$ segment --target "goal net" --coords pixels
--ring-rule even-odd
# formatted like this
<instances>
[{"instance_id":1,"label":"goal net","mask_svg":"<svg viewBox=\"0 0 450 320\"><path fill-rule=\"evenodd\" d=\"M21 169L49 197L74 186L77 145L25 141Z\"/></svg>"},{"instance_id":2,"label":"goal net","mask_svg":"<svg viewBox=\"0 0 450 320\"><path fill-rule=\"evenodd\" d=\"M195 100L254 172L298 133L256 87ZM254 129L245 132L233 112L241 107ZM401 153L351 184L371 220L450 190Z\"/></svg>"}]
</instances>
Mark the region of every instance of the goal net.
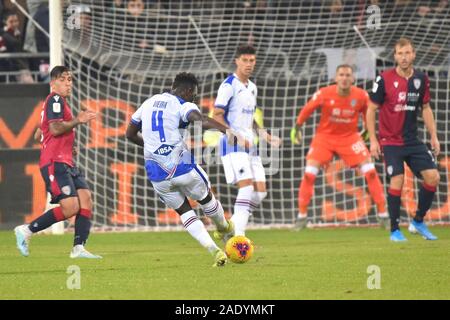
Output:
<instances>
[{"instance_id":1,"label":"goal net","mask_svg":"<svg viewBox=\"0 0 450 320\"><path fill-rule=\"evenodd\" d=\"M289 132L300 109L318 88L332 83L335 67L341 63L350 63L355 67L358 86L370 89L377 72L393 66L393 45L400 36L407 36L415 42L417 53L416 66L428 73L431 83L432 104L443 152L438 158L441 180L434 204L427 217L434 223L449 222L450 204L448 181L450 162L448 155L450 118L447 108L449 93L450 16L447 1L263 1L214 1L208 0L186 1L64 1L64 33L63 44L65 63L74 71L74 91L70 103L77 110L87 108L98 111L99 118L88 126L80 126L76 131L80 151L76 162L84 171L93 192L95 226L107 229L168 229L181 227L178 215L159 200L146 176L142 150L125 140L125 131L131 115L145 99L170 88L170 84L176 74L183 71L193 72L201 81L201 106L203 113L211 112L218 87L225 77L234 70L234 53L238 45L248 43L257 47L257 68L252 78L258 87L258 105L263 111L264 125L282 136L283 145L262 159L268 172L267 179L268 196L250 219L250 225L256 227L290 226L297 215L297 194L305 163L305 156L319 120L318 112L311 116L304 129L304 143L299 146L291 145ZM377 222L375 208L360 172L345 167L339 159L334 159L318 176L308 216L312 224L367 225ZM221 164L213 160L217 154L214 148L217 140L213 133L209 133L190 145L196 150L197 161L209 175L214 191L228 214L232 214L236 188L226 184ZM417 182L409 172L403 193L402 220L407 221L414 213L417 203ZM384 168L381 162L376 162L377 169L385 182ZM422 129L420 134L424 140L427 133Z\"/></svg>"}]
</instances>

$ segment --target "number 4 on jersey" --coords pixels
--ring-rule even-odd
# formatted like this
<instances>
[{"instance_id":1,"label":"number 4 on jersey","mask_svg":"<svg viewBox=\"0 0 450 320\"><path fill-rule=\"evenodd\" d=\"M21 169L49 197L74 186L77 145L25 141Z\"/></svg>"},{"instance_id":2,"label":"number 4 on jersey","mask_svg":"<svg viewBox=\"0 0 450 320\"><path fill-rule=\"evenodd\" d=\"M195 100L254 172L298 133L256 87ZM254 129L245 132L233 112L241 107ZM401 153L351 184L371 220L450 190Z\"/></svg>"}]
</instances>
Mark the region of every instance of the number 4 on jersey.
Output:
<instances>
[{"instance_id":1,"label":"number 4 on jersey","mask_svg":"<svg viewBox=\"0 0 450 320\"><path fill-rule=\"evenodd\" d=\"M159 131L160 140L161 142L165 142L166 140L164 131L163 120L163 111L154 111L152 114L152 131Z\"/></svg>"}]
</instances>

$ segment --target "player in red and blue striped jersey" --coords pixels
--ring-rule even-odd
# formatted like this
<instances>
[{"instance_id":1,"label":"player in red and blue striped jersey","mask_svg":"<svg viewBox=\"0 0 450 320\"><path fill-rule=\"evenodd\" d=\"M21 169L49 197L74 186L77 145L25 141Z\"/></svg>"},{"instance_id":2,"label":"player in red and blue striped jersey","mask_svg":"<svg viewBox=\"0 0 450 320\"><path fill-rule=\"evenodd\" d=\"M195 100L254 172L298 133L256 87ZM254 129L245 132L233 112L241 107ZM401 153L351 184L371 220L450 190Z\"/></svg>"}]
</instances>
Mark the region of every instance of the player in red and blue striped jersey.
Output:
<instances>
[{"instance_id":1,"label":"player in red and blue striped jersey","mask_svg":"<svg viewBox=\"0 0 450 320\"><path fill-rule=\"evenodd\" d=\"M84 247L89 235L91 225L92 205L91 193L82 173L73 163L73 152L76 126L89 122L96 117L96 113L92 111L81 111L77 117L73 116L66 99L71 94L72 82L72 76L70 70L63 66L55 66L50 73L51 81L51 92L47 97L43 105L40 128L41 136L41 143L40 166L42 176L45 182L47 191L51 194L53 204L59 203L59 206L49 210L33 221L28 225L22 225L15 228L17 247L23 256L29 256L28 243L31 235L47 228L57 222L76 216L75 223L75 230L74 245L70 255L71 258L102 258L90 253Z\"/></svg>"},{"instance_id":2,"label":"player in red and blue striped jersey","mask_svg":"<svg viewBox=\"0 0 450 320\"><path fill-rule=\"evenodd\" d=\"M404 181L404 161L416 176L423 179L423 183L420 189L418 207L416 214L409 227L410 232L419 232L425 239L432 240L438 239L428 229L423 220L432 203L439 181L439 175L435 158L440 153L440 145L437 135L435 123L430 103L429 81L426 74L413 68L415 53L414 47L410 39L402 38L396 42L394 56L397 66L382 73L375 80L367 113L367 126L370 137L370 152L377 160L383 151L386 171L390 181L388 192L388 208L391 221L391 241L407 241L399 229L401 194ZM431 151L418 137L417 116L422 115L425 125L430 135ZM379 140L375 133L375 112L379 108Z\"/></svg>"}]
</instances>

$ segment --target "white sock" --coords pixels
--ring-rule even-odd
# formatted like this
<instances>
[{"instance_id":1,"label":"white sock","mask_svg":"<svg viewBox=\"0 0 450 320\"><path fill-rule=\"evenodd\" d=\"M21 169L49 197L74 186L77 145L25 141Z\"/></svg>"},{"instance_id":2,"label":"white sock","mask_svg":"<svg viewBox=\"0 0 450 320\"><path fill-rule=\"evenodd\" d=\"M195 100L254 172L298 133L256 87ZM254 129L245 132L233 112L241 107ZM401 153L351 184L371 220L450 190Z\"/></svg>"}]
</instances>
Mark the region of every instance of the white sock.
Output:
<instances>
[{"instance_id":1,"label":"white sock","mask_svg":"<svg viewBox=\"0 0 450 320\"><path fill-rule=\"evenodd\" d=\"M253 194L253 185L247 186L239 189L234 208L234 213L231 219L234 223L235 227L235 235L240 235L245 236L245 231L251 211L253 207L256 207L254 203L251 201Z\"/></svg>"},{"instance_id":2,"label":"white sock","mask_svg":"<svg viewBox=\"0 0 450 320\"><path fill-rule=\"evenodd\" d=\"M185 229L189 232L191 236L195 238L198 242L210 252L212 253L219 249L208 233L204 225L198 218L194 211L191 210L181 215L181 220Z\"/></svg>"},{"instance_id":3,"label":"white sock","mask_svg":"<svg viewBox=\"0 0 450 320\"><path fill-rule=\"evenodd\" d=\"M307 217L307 213L300 213L299 211L298 216L298 218L301 219L306 219Z\"/></svg>"},{"instance_id":4,"label":"white sock","mask_svg":"<svg viewBox=\"0 0 450 320\"><path fill-rule=\"evenodd\" d=\"M212 194L212 199L207 203L205 205L201 205L204 213L208 217L213 221L216 226L218 230L223 230L227 228L228 224L228 223L225 218L223 208L220 202L216 200L216 198Z\"/></svg>"},{"instance_id":5,"label":"white sock","mask_svg":"<svg viewBox=\"0 0 450 320\"><path fill-rule=\"evenodd\" d=\"M259 206L264 199L267 195L267 192L254 191L253 194L252 198L252 202L257 206Z\"/></svg>"}]
</instances>

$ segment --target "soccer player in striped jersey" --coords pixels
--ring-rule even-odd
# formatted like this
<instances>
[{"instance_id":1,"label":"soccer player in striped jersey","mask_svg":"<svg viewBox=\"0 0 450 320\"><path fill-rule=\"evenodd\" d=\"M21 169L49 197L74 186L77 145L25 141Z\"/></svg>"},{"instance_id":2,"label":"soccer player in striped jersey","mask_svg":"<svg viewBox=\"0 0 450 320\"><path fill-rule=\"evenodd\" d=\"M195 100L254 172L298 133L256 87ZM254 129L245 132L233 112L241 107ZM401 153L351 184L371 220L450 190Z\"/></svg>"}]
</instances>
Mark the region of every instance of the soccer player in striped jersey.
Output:
<instances>
[{"instance_id":1,"label":"soccer player in striped jersey","mask_svg":"<svg viewBox=\"0 0 450 320\"><path fill-rule=\"evenodd\" d=\"M194 238L214 256L215 260L214 266L223 266L227 261L226 255L215 243L208 233L205 227L190 205L187 197L198 201L207 217L213 221L217 228L217 232L223 236L227 234L233 234L233 225L226 220L221 203L215 198L210 189L210 184L207 174L196 164L183 139L184 128L196 121L202 121L202 129L217 129L232 137L231 132L227 127L206 116L202 116L198 107L194 102L198 88L198 82L194 75L189 73L180 73L174 79L171 92L158 94L146 100L133 115L126 134L128 139L134 143L144 148L145 167L147 175L160 199L170 208L175 210L179 214L184 227Z\"/></svg>"},{"instance_id":2,"label":"soccer player in striped jersey","mask_svg":"<svg viewBox=\"0 0 450 320\"><path fill-rule=\"evenodd\" d=\"M436 127L430 103L429 78L426 74L413 68L415 53L413 43L408 38L401 38L396 42L394 56L397 66L382 73L375 80L367 113L367 126L370 137L370 150L372 155L378 159L383 151L386 172L389 178L388 205L391 222L391 231L390 240L397 242L407 241L399 228L400 216L401 192L404 180L404 163L406 163L414 174L423 180L419 193L418 207L415 216L409 226L409 232L414 233L419 232L426 240L437 240L436 236L431 233L424 222L424 217L431 206L440 179L435 158L440 152L440 145L437 135ZM430 143L434 153L418 138L417 118L420 112L430 136ZM375 113L379 108L379 140L376 135L375 124Z\"/></svg>"},{"instance_id":3,"label":"soccer player in striped jersey","mask_svg":"<svg viewBox=\"0 0 450 320\"><path fill-rule=\"evenodd\" d=\"M74 118L66 98L70 96L72 88L72 75L69 69L63 66L55 66L50 73L51 81L50 80L51 91L43 105L40 129L36 131L41 133L41 143L40 166L42 176L45 182L47 191L51 194L51 203L60 205L49 210L28 225L22 225L15 228L17 247L23 256L29 256L28 244L32 234L36 233L49 227L55 223L76 216L74 245L70 254L70 258L101 258L100 256L92 254L84 248L90 232L92 211L92 196L83 174L75 165L73 159L75 129L78 125L87 123L96 117L96 113L92 111L82 111Z\"/></svg>"},{"instance_id":4,"label":"soccer player in striped jersey","mask_svg":"<svg viewBox=\"0 0 450 320\"><path fill-rule=\"evenodd\" d=\"M326 166L332 159L334 155L339 156L348 167L358 167L365 178L368 185L369 192L377 207L379 221L384 225L388 218L384 193L382 185L368 151L358 131L358 120L361 114L364 118L369 100L368 94L363 90L351 84L354 82L352 66L344 64L337 67L335 80L336 84L322 88L314 94L298 115L295 128L291 130L291 140L295 145L301 142L301 127L316 109L321 108L321 116L318 128L307 155L307 161L304 175L299 188L298 199L299 212L296 221L295 228L299 230L306 226L308 206L312 197L315 179L321 167Z\"/></svg>"},{"instance_id":5,"label":"soccer player in striped jersey","mask_svg":"<svg viewBox=\"0 0 450 320\"><path fill-rule=\"evenodd\" d=\"M251 45L241 45L237 50L235 58L236 70L224 80L219 88L215 103L213 118L222 124L226 124L243 136L248 141L255 141L254 129L258 130L262 138L274 145L279 145L281 142L279 138L271 135L265 130L256 124L254 116L257 100L257 87L249 78L253 72L256 62L256 51ZM230 144L225 135L220 140L220 153L227 183L236 184L239 190L236 199L232 218L235 228L235 235L245 235L245 231L251 212L258 207L267 195L265 172L261 158L258 154L256 145L240 146L235 142ZM221 240L227 241L227 237Z\"/></svg>"}]
</instances>

